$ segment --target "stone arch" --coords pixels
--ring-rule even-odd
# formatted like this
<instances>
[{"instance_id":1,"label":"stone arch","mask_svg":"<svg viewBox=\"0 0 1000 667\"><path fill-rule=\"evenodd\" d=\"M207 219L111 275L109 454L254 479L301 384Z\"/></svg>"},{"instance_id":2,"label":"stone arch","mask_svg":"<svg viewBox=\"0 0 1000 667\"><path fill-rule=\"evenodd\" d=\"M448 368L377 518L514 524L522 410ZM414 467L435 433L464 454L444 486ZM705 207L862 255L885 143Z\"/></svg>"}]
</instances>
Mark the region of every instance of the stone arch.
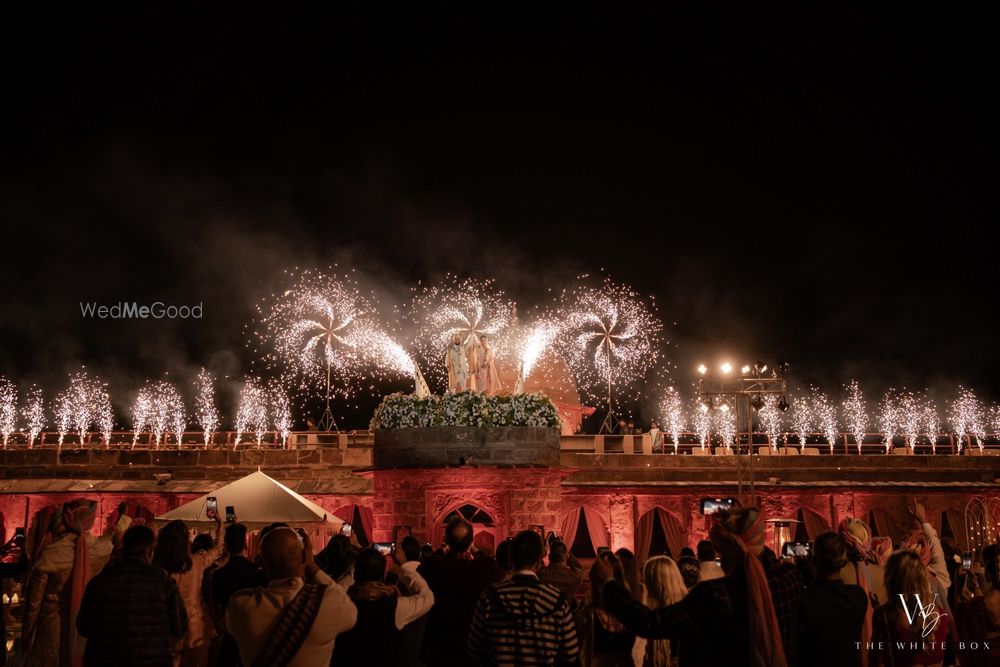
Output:
<instances>
[{"instance_id":1,"label":"stone arch","mask_svg":"<svg viewBox=\"0 0 1000 667\"><path fill-rule=\"evenodd\" d=\"M474 530L474 544L481 550L494 553L497 545L504 538L505 515L502 499L499 494L475 495L456 494L446 499L439 498L432 513L433 521L430 531L432 544L436 546L443 542L446 523L457 512L472 523ZM464 511L464 508L473 508L471 512Z\"/></svg>"}]
</instances>

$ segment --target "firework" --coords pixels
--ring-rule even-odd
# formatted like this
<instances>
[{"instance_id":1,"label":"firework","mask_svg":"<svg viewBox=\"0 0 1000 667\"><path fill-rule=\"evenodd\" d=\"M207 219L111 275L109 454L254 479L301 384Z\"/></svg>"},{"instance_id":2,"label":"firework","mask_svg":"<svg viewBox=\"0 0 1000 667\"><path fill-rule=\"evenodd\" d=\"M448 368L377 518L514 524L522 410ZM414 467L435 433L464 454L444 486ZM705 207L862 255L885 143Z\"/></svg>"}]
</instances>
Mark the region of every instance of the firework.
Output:
<instances>
[{"instance_id":1,"label":"firework","mask_svg":"<svg viewBox=\"0 0 1000 667\"><path fill-rule=\"evenodd\" d=\"M639 382L659 359L663 325L638 295L626 286L605 281L601 288L581 287L565 292L560 302L563 334L560 338L560 347L582 390L596 396L596 387L606 388L608 408L613 410L612 385L629 386Z\"/></svg>"},{"instance_id":2,"label":"firework","mask_svg":"<svg viewBox=\"0 0 1000 667\"><path fill-rule=\"evenodd\" d=\"M958 452L962 451L962 440L967 437L970 447L977 442L981 451L985 437L984 416L984 410L982 404L972 391L964 388L960 388L959 397L952 403L949 414L950 425L958 440Z\"/></svg>"},{"instance_id":3,"label":"firework","mask_svg":"<svg viewBox=\"0 0 1000 667\"><path fill-rule=\"evenodd\" d=\"M104 385L96 378L91 376L84 369L70 375L69 385L65 390L56 396L55 405L59 435L58 445L61 450L65 435L72 430L76 430L79 436L80 445L84 444L90 425L96 425L101 432L106 445L113 427L113 409L110 398Z\"/></svg>"},{"instance_id":4,"label":"firework","mask_svg":"<svg viewBox=\"0 0 1000 667\"><path fill-rule=\"evenodd\" d=\"M905 446L912 452L919 437L923 421L923 408L919 397L912 392L904 391L899 394L897 405L897 413L899 428L904 438Z\"/></svg>"},{"instance_id":5,"label":"firework","mask_svg":"<svg viewBox=\"0 0 1000 667\"><path fill-rule=\"evenodd\" d=\"M30 448L33 447L34 440L41 432L44 427L44 404L41 389L34 385L28 391L26 404L23 412L26 423L26 429L28 441L26 445Z\"/></svg>"},{"instance_id":6,"label":"firework","mask_svg":"<svg viewBox=\"0 0 1000 667\"><path fill-rule=\"evenodd\" d=\"M685 426L684 424L683 405L680 395L674 387L667 388L667 395L661 405L661 409L664 416L664 431L671 434L674 448L674 453L677 455L680 436Z\"/></svg>"},{"instance_id":7,"label":"firework","mask_svg":"<svg viewBox=\"0 0 1000 667\"><path fill-rule=\"evenodd\" d=\"M990 428L995 436L1000 435L1000 405L994 404L990 407L988 420Z\"/></svg>"},{"instance_id":8,"label":"firework","mask_svg":"<svg viewBox=\"0 0 1000 667\"><path fill-rule=\"evenodd\" d=\"M235 422L236 436L234 443L234 448L239 445L242 435L248 433L254 433L256 440L256 444L260 446L267 428L268 418L268 398L265 392L255 380L250 377L245 383L240 393L237 414Z\"/></svg>"},{"instance_id":9,"label":"firework","mask_svg":"<svg viewBox=\"0 0 1000 667\"><path fill-rule=\"evenodd\" d=\"M936 454L936 445L938 436L941 431L941 420L936 406L931 400L927 400L923 406L921 418L925 430L932 447L932 453Z\"/></svg>"},{"instance_id":10,"label":"firework","mask_svg":"<svg viewBox=\"0 0 1000 667\"><path fill-rule=\"evenodd\" d=\"M290 288L258 305L259 325L253 337L254 351L260 355L260 363L281 377L286 386L296 379L303 393L323 389L328 405L331 394L337 393L346 397L356 390L365 362L357 347L375 328L372 321L374 309L371 299L363 295L355 282L347 277L330 276L317 272L303 271Z\"/></svg>"},{"instance_id":11,"label":"firework","mask_svg":"<svg viewBox=\"0 0 1000 667\"><path fill-rule=\"evenodd\" d=\"M894 437L898 434L900 421L897 396L895 391L891 389L884 394L879 404L879 412L878 419L879 427L883 434L885 451L887 455L892 449Z\"/></svg>"},{"instance_id":12,"label":"firework","mask_svg":"<svg viewBox=\"0 0 1000 667\"><path fill-rule=\"evenodd\" d=\"M220 416L215 403L215 397L214 378L206 369L202 368L194 379L195 401L195 417L197 425L202 429L206 448L210 445L212 437L220 422Z\"/></svg>"},{"instance_id":13,"label":"firework","mask_svg":"<svg viewBox=\"0 0 1000 667\"><path fill-rule=\"evenodd\" d=\"M377 367L386 369L396 373L412 377L415 385L415 395L425 397L431 392L416 362L406 350L393 338L385 331L374 328L363 330L364 341L357 338L356 343L363 357L371 360Z\"/></svg>"},{"instance_id":14,"label":"firework","mask_svg":"<svg viewBox=\"0 0 1000 667\"><path fill-rule=\"evenodd\" d=\"M847 388L847 397L842 404L843 414L848 428L855 438L858 453L862 454L862 446L868 424L868 415L867 406L858 382L853 380Z\"/></svg>"},{"instance_id":15,"label":"firework","mask_svg":"<svg viewBox=\"0 0 1000 667\"><path fill-rule=\"evenodd\" d=\"M17 404L17 389L13 382L6 378L0 376L0 436L2 436L4 450L7 446L9 436L16 430Z\"/></svg>"},{"instance_id":16,"label":"firework","mask_svg":"<svg viewBox=\"0 0 1000 667\"><path fill-rule=\"evenodd\" d=\"M793 399L791 407L792 411L792 421L793 429L797 435L800 445L800 449L805 447L809 434L814 430L814 418L809 401L801 397L797 397Z\"/></svg>"},{"instance_id":17,"label":"firework","mask_svg":"<svg viewBox=\"0 0 1000 667\"><path fill-rule=\"evenodd\" d=\"M712 422L710 409L705 403L695 398L691 412L694 416L693 421L693 426L698 436L701 449L704 450L709 441Z\"/></svg>"},{"instance_id":18,"label":"firework","mask_svg":"<svg viewBox=\"0 0 1000 667\"><path fill-rule=\"evenodd\" d=\"M836 408L827 395L815 387L811 387L811 411L816 421L816 424L828 442L829 448L829 453L833 453L834 447L839 435L836 418Z\"/></svg>"},{"instance_id":19,"label":"firework","mask_svg":"<svg viewBox=\"0 0 1000 667\"><path fill-rule=\"evenodd\" d=\"M287 392L281 387L279 383L272 383L269 389L270 412L273 423L273 428L277 435L281 438L280 443L282 447L286 447L288 438L293 424L289 400Z\"/></svg>"},{"instance_id":20,"label":"firework","mask_svg":"<svg viewBox=\"0 0 1000 667\"><path fill-rule=\"evenodd\" d=\"M425 361L433 379L442 383L446 382L445 370L441 362L446 348L455 335L460 336L464 345L470 345L486 334L492 342L496 355L506 355L509 351L508 333L514 320L514 303L490 280L460 280L454 276L448 276L440 287L425 288L414 295L409 306L409 315L416 332L413 346Z\"/></svg>"},{"instance_id":21,"label":"firework","mask_svg":"<svg viewBox=\"0 0 1000 667\"><path fill-rule=\"evenodd\" d=\"M768 441L773 451L776 450L781 436L781 429L783 412L778 408L778 397L772 394L769 394L763 397L763 404L758 412L760 423L768 437Z\"/></svg>"},{"instance_id":22,"label":"firework","mask_svg":"<svg viewBox=\"0 0 1000 667\"><path fill-rule=\"evenodd\" d=\"M727 450L730 450L735 441L737 428L736 421L736 412L728 402L724 402L713 412L712 417L714 424L714 429L720 436Z\"/></svg>"},{"instance_id":23,"label":"firework","mask_svg":"<svg viewBox=\"0 0 1000 667\"><path fill-rule=\"evenodd\" d=\"M168 433L174 433L179 448L186 425L186 410L178 389L172 383L165 381L149 382L138 392L132 409L134 434L132 446L134 449L139 432L146 431L151 432L154 447L159 448L161 436L166 446Z\"/></svg>"},{"instance_id":24,"label":"firework","mask_svg":"<svg viewBox=\"0 0 1000 667\"><path fill-rule=\"evenodd\" d=\"M521 329L515 343L518 365L518 378L514 393L523 393L525 382L530 375L535 365L547 349L556 342L560 334L561 327L548 318L541 318L527 327Z\"/></svg>"}]
</instances>

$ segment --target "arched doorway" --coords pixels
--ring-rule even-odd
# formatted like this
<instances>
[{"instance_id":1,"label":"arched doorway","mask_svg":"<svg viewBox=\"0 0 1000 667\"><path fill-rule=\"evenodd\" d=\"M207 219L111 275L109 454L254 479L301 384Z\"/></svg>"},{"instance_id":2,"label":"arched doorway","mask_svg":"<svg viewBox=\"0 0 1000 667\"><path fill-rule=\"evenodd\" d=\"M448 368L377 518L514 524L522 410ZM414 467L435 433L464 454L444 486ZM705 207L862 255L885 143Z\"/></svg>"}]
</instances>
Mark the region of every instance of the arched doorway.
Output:
<instances>
[{"instance_id":1,"label":"arched doorway","mask_svg":"<svg viewBox=\"0 0 1000 667\"><path fill-rule=\"evenodd\" d=\"M491 554L495 553L496 546L502 538L501 529L497 524L493 516L475 504L467 503L455 507L442 515L441 520L437 522L434 528L434 540L433 544L438 545L443 543L445 529L448 523L458 515L473 524L474 534L473 542L478 549Z\"/></svg>"},{"instance_id":2,"label":"arched doorway","mask_svg":"<svg viewBox=\"0 0 1000 667\"><path fill-rule=\"evenodd\" d=\"M635 554L639 560L643 561L652 556L661 555L668 555L676 560L680 557L680 550L687 545L687 534L680 520L671 512L661 507L654 507L638 518L634 535L634 542Z\"/></svg>"},{"instance_id":3,"label":"arched doorway","mask_svg":"<svg viewBox=\"0 0 1000 667\"><path fill-rule=\"evenodd\" d=\"M599 550L610 547L610 536L606 521L602 515L592 508L587 506L580 506L569 512L563 520L560 536L569 548L572 554L578 558L594 558Z\"/></svg>"}]
</instances>

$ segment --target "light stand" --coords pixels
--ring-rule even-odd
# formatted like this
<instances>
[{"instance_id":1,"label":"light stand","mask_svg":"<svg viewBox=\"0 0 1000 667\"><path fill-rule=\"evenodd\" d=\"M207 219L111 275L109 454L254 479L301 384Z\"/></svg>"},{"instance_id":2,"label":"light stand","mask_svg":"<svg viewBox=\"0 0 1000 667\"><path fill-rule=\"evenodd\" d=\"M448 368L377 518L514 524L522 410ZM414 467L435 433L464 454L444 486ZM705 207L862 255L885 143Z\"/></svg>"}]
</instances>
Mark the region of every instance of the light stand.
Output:
<instances>
[{"instance_id":1,"label":"light stand","mask_svg":"<svg viewBox=\"0 0 1000 667\"><path fill-rule=\"evenodd\" d=\"M611 351L610 338L606 336L604 340L606 351L608 368L607 377L607 401L608 411L597 434L609 434L613 433L614 418L612 406L612 385L611 362Z\"/></svg>"},{"instance_id":2,"label":"light stand","mask_svg":"<svg viewBox=\"0 0 1000 667\"><path fill-rule=\"evenodd\" d=\"M328 360L327 365L326 392L325 401L325 410L317 425L318 430L329 432L331 431L339 433L339 429L332 413L330 405L331 366Z\"/></svg>"}]
</instances>

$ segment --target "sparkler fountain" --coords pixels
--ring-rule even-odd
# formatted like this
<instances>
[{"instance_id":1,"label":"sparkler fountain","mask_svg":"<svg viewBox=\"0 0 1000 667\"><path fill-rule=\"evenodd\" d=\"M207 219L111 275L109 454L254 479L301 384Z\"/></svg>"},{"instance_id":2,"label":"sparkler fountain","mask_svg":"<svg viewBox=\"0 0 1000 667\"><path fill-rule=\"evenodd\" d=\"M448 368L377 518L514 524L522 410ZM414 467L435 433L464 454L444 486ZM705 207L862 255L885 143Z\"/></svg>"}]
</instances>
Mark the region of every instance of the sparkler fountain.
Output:
<instances>
[{"instance_id":1,"label":"sparkler fountain","mask_svg":"<svg viewBox=\"0 0 1000 667\"><path fill-rule=\"evenodd\" d=\"M804 449L807 442L808 436L812 431L814 427L814 416L811 409L809 401L803 397L794 397L791 405L793 429L797 435L799 442L800 450Z\"/></svg>"},{"instance_id":2,"label":"sparkler fountain","mask_svg":"<svg viewBox=\"0 0 1000 667\"><path fill-rule=\"evenodd\" d=\"M261 444L267 427L268 419L267 408L268 404L267 395L255 379L248 377L240 393L238 408L235 422L236 434L233 448L237 448L243 435L247 433L254 433L258 448Z\"/></svg>"},{"instance_id":3,"label":"sparkler fountain","mask_svg":"<svg viewBox=\"0 0 1000 667\"><path fill-rule=\"evenodd\" d=\"M170 381L148 381L137 393L132 409L133 425L133 436L132 449L137 444L139 433L148 430L152 436L152 446L158 450L162 437L163 445L167 445L167 434L174 433L179 448L186 425L186 410L182 399L176 387Z\"/></svg>"},{"instance_id":4,"label":"sparkler fountain","mask_svg":"<svg viewBox=\"0 0 1000 667\"><path fill-rule=\"evenodd\" d=\"M293 425L289 400L288 395L284 388L277 382L272 382L269 388L270 411L273 422L273 427L277 437L280 438L280 444L283 448L287 447L287 440Z\"/></svg>"},{"instance_id":5,"label":"sparkler fountain","mask_svg":"<svg viewBox=\"0 0 1000 667\"><path fill-rule=\"evenodd\" d=\"M758 412L761 425L767 434L769 444L772 450L776 451L781 438L781 427L783 414L778 406L779 400L778 396L772 394L768 394L762 397L762 404Z\"/></svg>"},{"instance_id":6,"label":"sparkler fountain","mask_svg":"<svg viewBox=\"0 0 1000 667\"><path fill-rule=\"evenodd\" d=\"M205 448L209 447L212 437L220 422L220 416L215 403L214 377L203 367L197 375L194 381L195 399L195 415L196 422L204 434Z\"/></svg>"},{"instance_id":7,"label":"sparkler fountain","mask_svg":"<svg viewBox=\"0 0 1000 667\"><path fill-rule=\"evenodd\" d=\"M8 438L16 430L17 404L18 400L16 387L13 382L6 378L0 376L0 436L2 436L3 448L6 449L8 444Z\"/></svg>"},{"instance_id":8,"label":"sparkler fountain","mask_svg":"<svg viewBox=\"0 0 1000 667\"><path fill-rule=\"evenodd\" d=\"M32 448L35 440L44 428L45 416L42 392L39 387L32 385L29 389L27 396L27 402L23 413L26 421L27 447Z\"/></svg>"},{"instance_id":9,"label":"sparkler fountain","mask_svg":"<svg viewBox=\"0 0 1000 667\"><path fill-rule=\"evenodd\" d=\"M879 405L879 427L883 434L885 451L886 455L891 452L893 445L893 439L898 433L900 418L898 406L898 401L895 390L890 389L884 395Z\"/></svg>"},{"instance_id":10,"label":"sparkler fountain","mask_svg":"<svg viewBox=\"0 0 1000 667\"><path fill-rule=\"evenodd\" d=\"M674 450L674 454L678 454L678 448L680 436L684 428L683 404L680 395L674 387L667 388L667 394L661 406L661 410L664 416L664 431L671 434Z\"/></svg>"},{"instance_id":11,"label":"sparkler fountain","mask_svg":"<svg viewBox=\"0 0 1000 667\"><path fill-rule=\"evenodd\" d=\"M867 407L859 383L853 379L847 388L847 397L842 404L843 412L848 428L855 438L858 454L862 454L862 446L868 424L868 418Z\"/></svg>"},{"instance_id":12,"label":"sparkler fountain","mask_svg":"<svg viewBox=\"0 0 1000 667\"><path fill-rule=\"evenodd\" d=\"M702 452L710 442L710 438L712 418L709 406L700 400L694 398L692 413L694 416L693 425L698 437Z\"/></svg>"},{"instance_id":13,"label":"sparkler fountain","mask_svg":"<svg viewBox=\"0 0 1000 667\"><path fill-rule=\"evenodd\" d=\"M81 446L85 443L87 432L92 424L97 425L101 432L106 446L113 424L113 409L110 398L104 385L96 378L90 375L83 369L70 375L69 386L55 397L55 409L59 432L58 448L60 452L66 434L71 430L75 429L79 435L79 441Z\"/></svg>"},{"instance_id":14,"label":"sparkler fountain","mask_svg":"<svg viewBox=\"0 0 1000 667\"><path fill-rule=\"evenodd\" d=\"M839 434L836 419L836 410L833 404L825 393L821 392L817 387L811 387L811 411L817 423L816 424L828 442L829 449L829 453L833 453L834 447Z\"/></svg>"},{"instance_id":15,"label":"sparkler fountain","mask_svg":"<svg viewBox=\"0 0 1000 667\"><path fill-rule=\"evenodd\" d=\"M981 402L971 390L960 388L959 397L952 402L949 414L949 419L953 431L958 438L958 452L962 451L962 440L967 439L970 447L978 442L979 449L982 450L985 437L984 416L984 410Z\"/></svg>"},{"instance_id":16,"label":"sparkler fountain","mask_svg":"<svg viewBox=\"0 0 1000 667\"><path fill-rule=\"evenodd\" d=\"M605 280L601 288L581 287L565 291L560 301L560 313L563 323L562 350L569 366L580 379L579 384L582 388L600 383L606 386L607 414L600 428L600 433L611 433L614 423L613 385L630 385L640 380L659 358L663 327L659 320L634 291L627 287Z\"/></svg>"}]
</instances>

